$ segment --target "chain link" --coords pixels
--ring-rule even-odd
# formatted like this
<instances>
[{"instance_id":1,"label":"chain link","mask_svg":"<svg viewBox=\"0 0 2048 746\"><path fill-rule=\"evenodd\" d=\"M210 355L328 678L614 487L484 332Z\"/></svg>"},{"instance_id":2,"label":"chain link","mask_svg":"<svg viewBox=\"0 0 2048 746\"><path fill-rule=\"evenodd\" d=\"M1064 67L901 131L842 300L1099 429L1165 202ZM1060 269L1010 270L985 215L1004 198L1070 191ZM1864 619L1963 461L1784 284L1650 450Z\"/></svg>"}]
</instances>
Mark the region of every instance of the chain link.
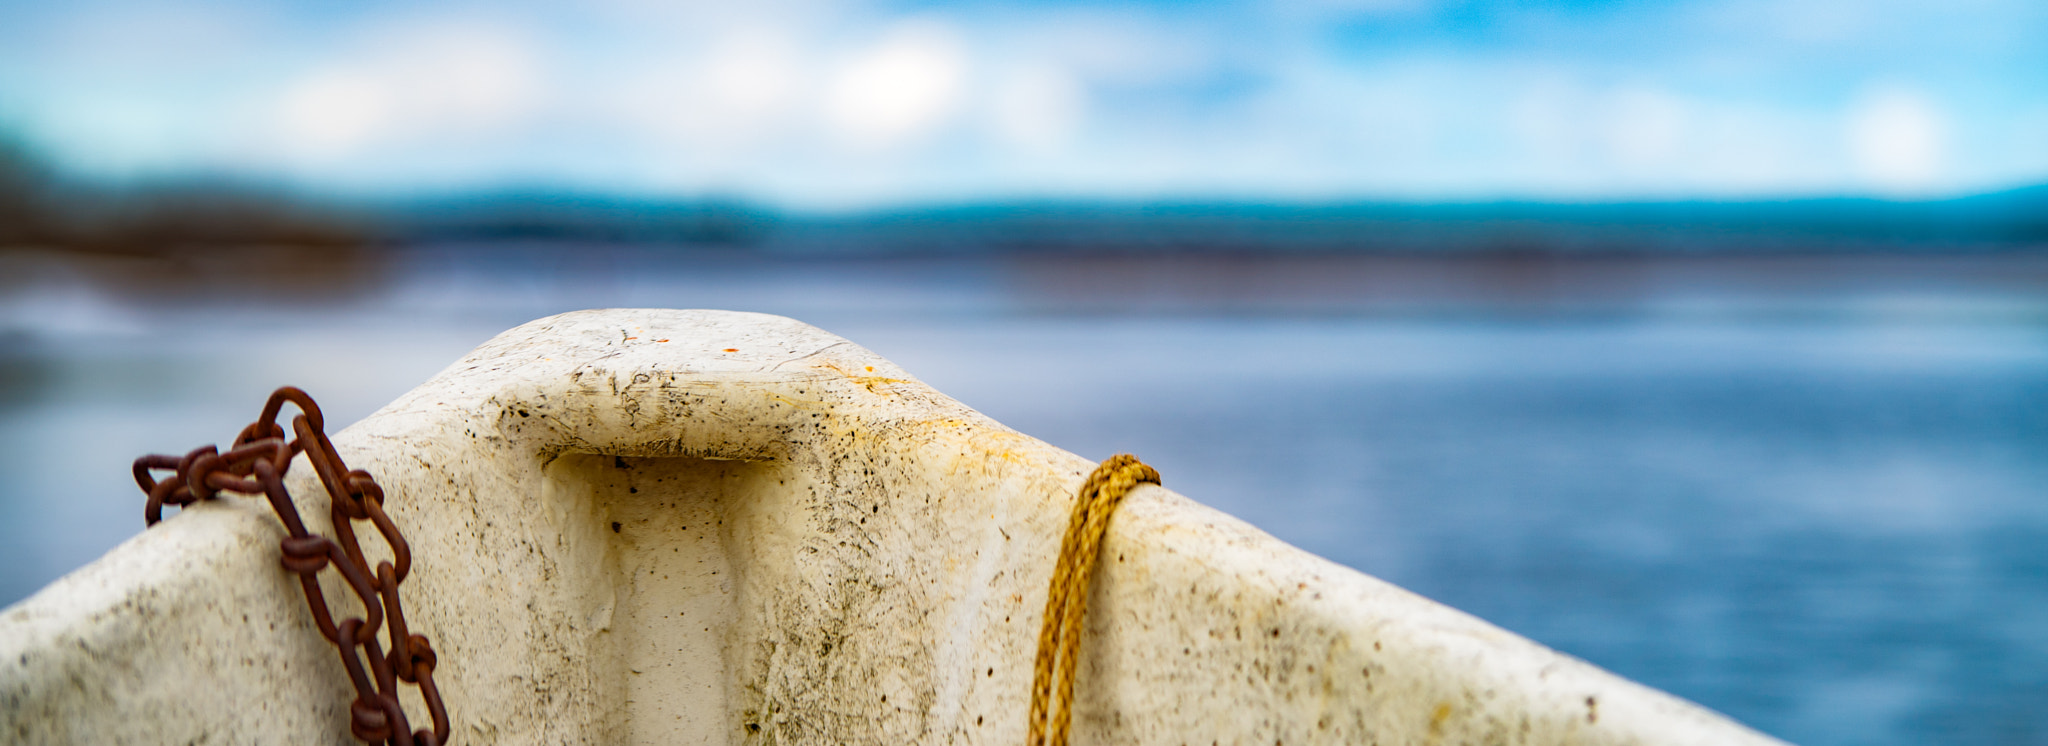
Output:
<instances>
[{"instance_id":1,"label":"chain link","mask_svg":"<svg viewBox=\"0 0 2048 746\"><path fill-rule=\"evenodd\" d=\"M451 735L448 716L433 676L438 661L427 637L409 629L398 590L411 568L411 547L383 508L384 492L367 471L349 469L326 436L321 411L309 395L295 387L282 387L272 394L258 419L243 430L225 454L209 444L184 456L144 455L133 464L136 481L148 496L144 517L151 527L161 520L164 505L183 507L225 492L265 495L289 534L281 543L283 568L298 575L309 607L322 635L335 645L357 694L350 706L352 735L365 742L403 746L443 746ZM333 529L339 541L308 532L281 478L294 457L303 452L330 496ZM363 613L336 623L316 575L331 565L358 597ZM411 730L397 693L400 682L416 685L431 715L433 729ZM370 566L357 539L354 522L368 520L389 547L393 558ZM287 402L301 411L291 419L291 439L277 420ZM383 630L392 650L387 654L378 639ZM169 471L173 474L159 482L152 471Z\"/></svg>"}]
</instances>

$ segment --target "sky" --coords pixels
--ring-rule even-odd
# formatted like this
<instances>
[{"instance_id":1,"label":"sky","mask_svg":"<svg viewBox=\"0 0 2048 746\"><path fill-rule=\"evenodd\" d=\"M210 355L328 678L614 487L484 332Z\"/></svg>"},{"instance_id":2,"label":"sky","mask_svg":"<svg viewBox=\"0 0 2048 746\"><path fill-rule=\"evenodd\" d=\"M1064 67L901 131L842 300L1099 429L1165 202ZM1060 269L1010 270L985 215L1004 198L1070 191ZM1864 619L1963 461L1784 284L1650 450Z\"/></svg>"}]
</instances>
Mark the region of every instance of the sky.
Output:
<instances>
[{"instance_id":1,"label":"sky","mask_svg":"<svg viewBox=\"0 0 2048 746\"><path fill-rule=\"evenodd\" d=\"M750 200L807 210L1017 199L1229 199L1258 201L1764 199L1813 196L1942 197L2048 183L2048 4L2035 0L1618 0L1548 3L1483 0L1274 0L1248 3L872 2L852 0L501 2L86 0L58 3L0 0L0 130L72 175L110 182L198 176L235 178L341 195L408 196L477 189L536 188Z\"/></svg>"}]
</instances>

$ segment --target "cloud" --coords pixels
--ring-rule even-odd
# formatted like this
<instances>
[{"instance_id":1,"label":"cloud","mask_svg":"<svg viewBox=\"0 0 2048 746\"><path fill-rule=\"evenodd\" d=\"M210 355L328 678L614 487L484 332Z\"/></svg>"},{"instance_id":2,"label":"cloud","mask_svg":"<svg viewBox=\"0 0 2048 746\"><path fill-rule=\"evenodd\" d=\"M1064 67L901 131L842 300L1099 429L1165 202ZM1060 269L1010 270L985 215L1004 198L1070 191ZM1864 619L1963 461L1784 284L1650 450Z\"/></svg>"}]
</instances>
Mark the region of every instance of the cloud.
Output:
<instances>
[{"instance_id":1,"label":"cloud","mask_svg":"<svg viewBox=\"0 0 2048 746\"><path fill-rule=\"evenodd\" d=\"M485 14L371 4L318 15L251 5L213 19L137 11L139 0L108 0L111 11L72 16L38 11L27 34L0 19L0 48L0 112L70 167L114 174L145 168L242 171L367 190L500 180L657 191L737 190L793 205L1035 193L1125 197L1184 193L1350 197L1765 195L1879 190L1910 195L2032 181L2048 171L2048 142L2026 102L2043 79L2022 54L2048 17L2016 0L1883 0L1868 9L1847 0L1692 0L1667 8L1493 14L1497 23L1472 34L1440 23L1441 0L1294 0L1162 10L1148 6L974 5L916 17L866 0L763 0L771 5L607 0L574 9L517 3ZM1372 30L1372 49L1359 49L1345 23ZM1863 79L1912 80L1918 85L1862 88ZM1568 35L1544 23L1585 21Z\"/></svg>"},{"instance_id":2,"label":"cloud","mask_svg":"<svg viewBox=\"0 0 2048 746\"><path fill-rule=\"evenodd\" d=\"M790 122L802 109L814 86L801 41L778 28L751 25L716 37L691 54L648 66L648 73L631 76L615 94L621 99L609 112L619 115L618 125L636 126L659 140L734 155L788 134Z\"/></svg>"},{"instance_id":3,"label":"cloud","mask_svg":"<svg viewBox=\"0 0 2048 746\"><path fill-rule=\"evenodd\" d=\"M1522 90L1508 106L1506 124L1528 152L1547 160L1568 160L1576 157L1584 130L1579 119L1587 107L1587 94L1572 82L1552 79L1540 81Z\"/></svg>"},{"instance_id":4,"label":"cloud","mask_svg":"<svg viewBox=\"0 0 2048 746\"><path fill-rule=\"evenodd\" d=\"M189 76L233 74L236 65L249 64L273 51L269 12L257 6L234 3L205 3L185 0L136 4L102 3L70 4L70 12L45 25L23 18L31 37L20 41L42 50L44 65L78 71L149 78L155 81L175 80ZM15 20L0 15L0 27ZM0 35L0 44L10 43Z\"/></svg>"},{"instance_id":5,"label":"cloud","mask_svg":"<svg viewBox=\"0 0 2048 746\"><path fill-rule=\"evenodd\" d=\"M933 132L957 110L967 77L968 59L963 42L952 26L937 21L915 20L900 22L871 47L854 56L835 72L825 103L825 113L836 137L858 150L881 150L901 146Z\"/></svg>"},{"instance_id":6,"label":"cloud","mask_svg":"<svg viewBox=\"0 0 2048 746\"><path fill-rule=\"evenodd\" d=\"M1048 65L1031 65L1012 70L996 84L990 111L992 130L1003 143L1026 150L1044 152L1057 151L1069 146L1085 118L1088 104L1086 91L1081 83L1063 69Z\"/></svg>"},{"instance_id":7,"label":"cloud","mask_svg":"<svg viewBox=\"0 0 2048 746\"><path fill-rule=\"evenodd\" d=\"M357 52L298 76L276 99L275 134L288 155L318 159L349 155L379 144L421 139L473 136L512 128L537 109L545 97L541 59L521 34L484 24L457 21L404 24L374 38Z\"/></svg>"},{"instance_id":8,"label":"cloud","mask_svg":"<svg viewBox=\"0 0 2048 746\"><path fill-rule=\"evenodd\" d=\"M1633 168L1651 168L1668 164L1678 156L1687 135L1687 113L1685 103L1675 95L1653 88L1632 87L1613 92L1606 104L1606 144L1611 156L1623 166Z\"/></svg>"},{"instance_id":9,"label":"cloud","mask_svg":"<svg viewBox=\"0 0 2048 746\"><path fill-rule=\"evenodd\" d=\"M771 29L748 29L721 39L708 57L702 81L705 103L738 124L753 125L787 112L796 102L802 83L801 55L796 41Z\"/></svg>"},{"instance_id":10,"label":"cloud","mask_svg":"<svg viewBox=\"0 0 2048 746\"><path fill-rule=\"evenodd\" d=\"M1185 82L1211 75L1222 64L1221 55L1234 39L1230 32L1242 29L1219 29L1208 19L1186 15L1149 16L1143 13L1100 10L1065 10L996 24L1003 46L1013 48L1018 57L1055 65L1084 82L1110 87L1136 88Z\"/></svg>"},{"instance_id":11,"label":"cloud","mask_svg":"<svg viewBox=\"0 0 2048 746\"><path fill-rule=\"evenodd\" d=\"M1764 195L1794 193L1803 190L1839 188L1826 146L1835 135L1825 122L1776 107L1739 100L1701 101L1691 108L1693 126L1687 129L1694 135L1686 158L1660 179L1684 190L1708 193Z\"/></svg>"},{"instance_id":12,"label":"cloud","mask_svg":"<svg viewBox=\"0 0 2048 746\"><path fill-rule=\"evenodd\" d=\"M278 107L278 123L292 147L307 155L318 156L340 155L354 151L380 136L391 124L394 93L386 82L374 75L352 70L325 70L298 80L281 98Z\"/></svg>"},{"instance_id":13,"label":"cloud","mask_svg":"<svg viewBox=\"0 0 2048 746\"><path fill-rule=\"evenodd\" d=\"M1854 161L1869 182L1886 191L1912 193L1926 190L1934 186L1943 176L1946 124L1938 107L1917 91L1893 86L1870 89L1852 108L1847 123L1847 141Z\"/></svg>"}]
</instances>

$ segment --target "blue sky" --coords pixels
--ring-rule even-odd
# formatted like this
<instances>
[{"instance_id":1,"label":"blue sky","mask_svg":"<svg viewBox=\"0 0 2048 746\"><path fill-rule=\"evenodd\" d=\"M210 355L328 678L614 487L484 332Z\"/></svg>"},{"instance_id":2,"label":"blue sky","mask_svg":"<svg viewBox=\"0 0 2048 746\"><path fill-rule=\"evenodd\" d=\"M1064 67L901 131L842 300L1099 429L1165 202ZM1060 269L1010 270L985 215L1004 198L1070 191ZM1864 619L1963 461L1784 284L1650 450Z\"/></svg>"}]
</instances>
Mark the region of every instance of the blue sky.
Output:
<instances>
[{"instance_id":1,"label":"blue sky","mask_svg":"<svg viewBox=\"0 0 2048 746\"><path fill-rule=\"evenodd\" d=\"M2048 182L2048 4L2033 0L1715 0L1531 3L1437 0L1278 0L1262 3L876 3L853 0L765 0L749 3L596 0L582 4L419 2L281 3L0 0L0 124L69 171L108 180L216 173L339 193L386 195L512 185L745 198L805 209L1016 198L1355 200L1766 198L1815 195L1944 196Z\"/></svg>"}]
</instances>

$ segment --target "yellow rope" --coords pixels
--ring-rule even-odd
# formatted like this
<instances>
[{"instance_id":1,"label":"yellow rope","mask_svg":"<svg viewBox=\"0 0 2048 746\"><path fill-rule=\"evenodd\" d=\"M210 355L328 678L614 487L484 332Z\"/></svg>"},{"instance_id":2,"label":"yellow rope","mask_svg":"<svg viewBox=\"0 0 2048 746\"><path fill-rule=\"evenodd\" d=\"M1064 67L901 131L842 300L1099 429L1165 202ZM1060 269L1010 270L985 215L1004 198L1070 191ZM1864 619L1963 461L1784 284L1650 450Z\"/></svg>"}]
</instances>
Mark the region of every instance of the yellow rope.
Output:
<instances>
[{"instance_id":1,"label":"yellow rope","mask_svg":"<svg viewBox=\"0 0 2048 746\"><path fill-rule=\"evenodd\" d=\"M1046 609L1039 639L1032 694L1029 746L1066 746L1071 722L1072 693L1091 574L1112 513L1123 497L1140 483L1160 484L1159 472L1128 454L1119 454L1103 462L1085 482L1075 502L1050 584ZM1053 700L1055 675L1057 679L1057 709L1048 712ZM1052 718L1048 735L1048 713Z\"/></svg>"}]
</instances>

